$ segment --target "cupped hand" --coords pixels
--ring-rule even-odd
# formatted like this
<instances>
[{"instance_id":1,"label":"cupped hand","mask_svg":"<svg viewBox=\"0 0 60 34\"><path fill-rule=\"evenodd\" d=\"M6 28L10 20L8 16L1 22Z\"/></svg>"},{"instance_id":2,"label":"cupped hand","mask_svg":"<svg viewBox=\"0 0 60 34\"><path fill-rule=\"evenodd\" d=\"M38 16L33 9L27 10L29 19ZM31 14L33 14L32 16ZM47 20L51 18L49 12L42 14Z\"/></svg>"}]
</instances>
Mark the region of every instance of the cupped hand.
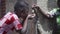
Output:
<instances>
[{"instance_id":1,"label":"cupped hand","mask_svg":"<svg viewBox=\"0 0 60 34\"><path fill-rule=\"evenodd\" d=\"M28 18L33 18L37 15L34 14L28 14Z\"/></svg>"}]
</instances>

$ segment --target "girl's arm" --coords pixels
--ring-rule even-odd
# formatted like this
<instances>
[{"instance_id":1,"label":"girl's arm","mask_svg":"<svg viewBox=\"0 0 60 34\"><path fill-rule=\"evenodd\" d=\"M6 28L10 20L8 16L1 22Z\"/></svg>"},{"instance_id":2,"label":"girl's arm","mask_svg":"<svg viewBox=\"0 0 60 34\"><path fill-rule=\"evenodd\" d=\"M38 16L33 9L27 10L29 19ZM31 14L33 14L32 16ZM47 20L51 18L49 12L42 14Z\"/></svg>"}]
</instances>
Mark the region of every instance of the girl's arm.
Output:
<instances>
[{"instance_id":1,"label":"girl's arm","mask_svg":"<svg viewBox=\"0 0 60 34\"><path fill-rule=\"evenodd\" d=\"M23 33L25 33L27 29L28 19L30 18L34 18L35 16L35 14L29 14L26 18L24 22L23 27L21 31Z\"/></svg>"},{"instance_id":2,"label":"girl's arm","mask_svg":"<svg viewBox=\"0 0 60 34\"><path fill-rule=\"evenodd\" d=\"M28 22L27 24L28 20L28 17L27 17L24 22L23 27L21 31L21 33L22 33L26 32L27 26Z\"/></svg>"}]
</instances>

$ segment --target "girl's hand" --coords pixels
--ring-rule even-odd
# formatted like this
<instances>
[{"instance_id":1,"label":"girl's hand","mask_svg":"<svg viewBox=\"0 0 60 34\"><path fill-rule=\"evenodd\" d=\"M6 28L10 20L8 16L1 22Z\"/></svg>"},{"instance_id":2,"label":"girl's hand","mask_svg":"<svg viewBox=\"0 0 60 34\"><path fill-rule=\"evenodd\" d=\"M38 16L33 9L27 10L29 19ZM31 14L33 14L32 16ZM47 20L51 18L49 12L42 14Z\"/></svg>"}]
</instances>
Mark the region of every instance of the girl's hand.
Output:
<instances>
[{"instance_id":1,"label":"girl's hand","mask_svg":"<svg viewBox=\"0 0 60 34\"><path fill-rule=\"evenodd\" d=\"M28 18L33 18L37 15L34 14L28 14Z\"/></svg>"},{"instance_id":2,"label":"girl's hand","mask_svg":"<svg viewBox=\"0 0 60 34\"><path fill-rule=\"evenodd\" d=\"M38 5L34 4L32 5L32 9L36 8L39 9L40 7Z\"/></svg>"}]
</instances>

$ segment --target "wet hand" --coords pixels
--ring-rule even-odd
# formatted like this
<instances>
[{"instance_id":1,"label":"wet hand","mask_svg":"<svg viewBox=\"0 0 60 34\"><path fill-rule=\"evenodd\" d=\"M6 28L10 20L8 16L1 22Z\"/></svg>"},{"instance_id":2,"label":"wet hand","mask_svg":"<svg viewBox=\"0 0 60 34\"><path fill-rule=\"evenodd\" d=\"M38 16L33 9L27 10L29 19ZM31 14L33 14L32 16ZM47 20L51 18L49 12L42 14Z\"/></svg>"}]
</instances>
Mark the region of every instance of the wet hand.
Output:
<instances>
[{"instance_id":1,"label":"wet hand","mask_svg":"<svg viewBox=\"0 0 60 34\"><path fill-rule=\"evenodd\" d=\"M28 14L28 18L33 18L37 15L34 14Z\"/></svg>"}]
</instances>

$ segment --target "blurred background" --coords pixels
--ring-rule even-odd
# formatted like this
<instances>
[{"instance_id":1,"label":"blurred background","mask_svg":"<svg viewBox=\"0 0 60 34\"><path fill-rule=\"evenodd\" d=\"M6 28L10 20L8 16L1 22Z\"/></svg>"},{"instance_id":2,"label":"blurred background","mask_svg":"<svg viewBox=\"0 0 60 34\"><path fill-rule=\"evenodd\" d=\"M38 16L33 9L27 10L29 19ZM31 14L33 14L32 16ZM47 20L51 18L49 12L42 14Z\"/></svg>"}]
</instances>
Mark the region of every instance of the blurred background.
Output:
<instances>
[{"instance_id":1,"label":"blurred background","mask_svg":"<svg viewBox=\"0 0 60 34\"><path fill-rule=\"evenodd\" d=\"M57 0L24 0L27 1L29 3L30 7L29 13L33 12L32 11L31 6L34 4L38 5L41 9L43 11L49 11L53 9L53 8L57 8ZM9 11L14 11L14 7L15 3L19 0L0 0L0 17L1 19L2 15L4 15ZM42 16L41 15L39 12L39 20L38 20L41 26L39 27L42 28L45 32L42 33L44 34L52 34L52 23L49 23L52 21L48 21L50 20ZM27 32L24 34L40 34L37 32L37 28L35 23L31 20L27 22L29 22L29 24L27 28ZM35 21L34 18L33 20ZM16 33L15 31L14 34ZM13 33L13 32L12 31L12 33ZM47 32L48 32L49 33L47 33ZM10 32L10 34L11 34L11 33Z\"/></svg>"}]
</instances>

